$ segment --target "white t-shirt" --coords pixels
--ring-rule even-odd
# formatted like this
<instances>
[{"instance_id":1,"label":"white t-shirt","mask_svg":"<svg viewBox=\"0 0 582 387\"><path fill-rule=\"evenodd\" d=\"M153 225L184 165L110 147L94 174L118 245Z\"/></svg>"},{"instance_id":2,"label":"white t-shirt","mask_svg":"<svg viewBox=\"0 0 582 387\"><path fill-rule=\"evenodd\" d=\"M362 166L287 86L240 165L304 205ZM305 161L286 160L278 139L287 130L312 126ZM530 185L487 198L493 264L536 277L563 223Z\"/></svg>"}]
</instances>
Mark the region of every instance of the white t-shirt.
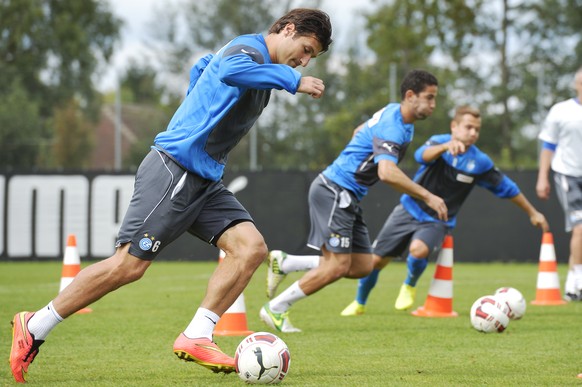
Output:
<instances>
[{"instance_id":1,"label":"white t-shirt","mask_svg":"<svg viewBox=\"0 0 582 387\"><path fill-rule=\"evenodd\" d=\"M575 99L571 99L555 104L550 110L545 120L538 138L542 141L558 145L557 146L551 165L552 170L559 173L570 176L578 177L582 176L582 105Z\"/></svg>"}]
</instances>

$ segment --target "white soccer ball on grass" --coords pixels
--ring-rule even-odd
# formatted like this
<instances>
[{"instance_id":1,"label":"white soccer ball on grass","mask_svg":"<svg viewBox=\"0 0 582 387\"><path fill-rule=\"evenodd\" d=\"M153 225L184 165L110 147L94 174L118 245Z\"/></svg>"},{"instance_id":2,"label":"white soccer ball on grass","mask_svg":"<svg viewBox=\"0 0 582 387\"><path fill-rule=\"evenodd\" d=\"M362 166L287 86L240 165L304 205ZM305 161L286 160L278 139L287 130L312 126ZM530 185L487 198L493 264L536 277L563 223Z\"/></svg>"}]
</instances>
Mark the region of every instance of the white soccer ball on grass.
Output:
<instances>
[{"instance_id":1,"label":"white soccer ball on grass","mask_svg":"<svg viewBox=\"0 0 582 387\"><path fill-rule=\"evenodd\" d=\"M486 295L476 300L472 306L470 312L470 318L472 326L477 330L486 333L496 332L500 333L504 331L509 324L510 320L508 316L509 309L504 301L492 295Z\"/></svg>"},{"instance_id":2,"label":"white soccer ball on grass","mask_svg":"<svg viewBox=\"0 0 582 387\"><path fill-rule=\"evenodd\" d=\"M503 287L496 290L495 296L499 298L506 303L509 309L508 315L510 319L515 320L520 319L525 315L527 303L520 291L514 288L510 287Z\"/></svg>"},{"instance_id":3,"label":"white soccer ball on grass","mask_svg":"<svg viewBox=\"0 0 582 387\"><path fill-rule=\"evenodd\" d=\"M250 384L276 384L281 382L285 377L289 370L290 362L290 353L288 348L284 341L274 334L266 332L256 332L251 334L241 341L236 351L235 358L235 365L237 373L241 379Z\"/></svg>"}]
</instances>

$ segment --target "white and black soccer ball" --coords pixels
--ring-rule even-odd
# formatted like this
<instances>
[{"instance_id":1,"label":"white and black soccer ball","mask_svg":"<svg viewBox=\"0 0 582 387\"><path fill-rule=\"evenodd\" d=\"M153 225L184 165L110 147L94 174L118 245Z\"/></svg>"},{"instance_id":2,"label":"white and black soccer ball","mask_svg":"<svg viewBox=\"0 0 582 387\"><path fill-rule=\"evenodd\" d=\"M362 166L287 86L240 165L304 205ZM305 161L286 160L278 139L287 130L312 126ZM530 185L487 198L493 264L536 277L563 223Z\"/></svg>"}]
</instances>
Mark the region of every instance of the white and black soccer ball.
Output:
<instances>
[{"instance_id":1,"label":"white and black soccer ball","mask_svg":"<svg viewBox=\"0 0 582 387\"><path fill-rule=\"evenodd\" d=\"M509 309L506 304L495 296L491 295L487 295L479 298L472 305L470 313L471 324L476 330L487 333L496 332L500 333L504 331L509 324L510 320L508 316Z\"/></svg>"},{"instance_id":2,"label":"white and black soccer ball","mask_svg":"<svg viewBox=\"0 0 582 387\"><path fill-rule=\"evenodd\" d=\"M290 352L287 346L283 340L274 334L266 332L256 332L251 334L241 341L236 351L235 358L235 365L237 373L241 379L250 384L276 384L281 382L288 373L290 365Z\"/></svg>"},{"instance_id":3,"label":"white and black soccer ball","mask_svg":"<svg viewBox=\"0 0 582 387\"><path fill-rule=\"evenodd\" d=\"M495 296L499 298L506 303L509 309L508 315L510 319L515 320L521 319L525 315L527 303L520 291L514 288L510 287L503 287L496 290Z\"/></svg>"}]
</instances>

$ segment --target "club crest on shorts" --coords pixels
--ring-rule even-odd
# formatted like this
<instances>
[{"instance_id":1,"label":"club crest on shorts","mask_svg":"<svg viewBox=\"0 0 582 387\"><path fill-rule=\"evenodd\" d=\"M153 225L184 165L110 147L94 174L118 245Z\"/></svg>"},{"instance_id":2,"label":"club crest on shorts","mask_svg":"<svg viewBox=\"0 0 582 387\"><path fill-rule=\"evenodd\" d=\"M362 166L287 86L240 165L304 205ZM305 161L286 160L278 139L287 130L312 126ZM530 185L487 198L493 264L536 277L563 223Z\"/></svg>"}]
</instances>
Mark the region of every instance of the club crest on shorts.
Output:
<instances>
[{"instance_id":1,"label":"club crest on shorts","mask_svg":"<svg viewBox=\"0 0 582 387\"><path fill-rule=\"evenodd\" d=\"M152 248L153 244L153 240L155 240L155 237L150 237L149 234L145 233L143 238L139 241L139 246L142 250L147 251L148 251Z\"/></svg>"},{"instance_id":2,"label":"club crest on shorts","mask_svg":"<svg viewBox=\"0 0 582 387\"><path fill-rule=\"evenodd\" d=\"M343 237L338 234L331 234L330 238L329 238L328 242L331 247L336 247L340 246L343 248L349 248L350 246L350 238L348 237Z\"/></svg>"}]
</instances>

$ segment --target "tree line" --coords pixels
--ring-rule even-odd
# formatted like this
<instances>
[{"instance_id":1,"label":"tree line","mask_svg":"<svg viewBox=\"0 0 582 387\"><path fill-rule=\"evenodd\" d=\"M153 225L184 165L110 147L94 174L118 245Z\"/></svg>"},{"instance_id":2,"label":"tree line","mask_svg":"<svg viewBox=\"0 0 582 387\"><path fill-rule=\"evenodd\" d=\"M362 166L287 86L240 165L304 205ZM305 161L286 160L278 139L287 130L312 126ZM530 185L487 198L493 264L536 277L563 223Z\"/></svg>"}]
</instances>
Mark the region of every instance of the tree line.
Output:
<instances>
[{"instance_id":1,"label":"tree line","mask_svg":"<svg viewBox=\"0 0 582 387\"><path fill-rule=\"evenodd\" d=\"M349 31L350 40L343 50L331 48L330 52L316 59L304 72L323 78L326 84L326 95L315 103L307 97L290 99L282 92L274 92L269 106L254 128L254 136L246 136L230 155L229 168L245 170L249 167L251 142L256 141L256 166L260 169L321 169L334 159L350 138L355 127L389 102L399 102L398 84L401 77L412 68L424 68L434 73L440 82L437 108L432 117L417 124L413 150L433 133L448 132L452 110L461 103L480 107L483 115L483 127L479 147L490 154L502 168L535 168L537 157L537 131L548 109L555 102L572 96L571 81L575 70L582 65L582 0L377 0L363 12L364 28L334 22L334 30ZM105 1L45 0L1 0L0 8L0 170L88 169L96 140L95 132L101 109L112 102L112 96L99 94L95 83L117 48L123 23ZM184 94L164 84L162 74L184 75L197 57L217 50L237 34L266 32L272 22L289 9L300 6L322 8L321 0L237 0L189 0L178 4L159 4L152 18L152 36L146 37L157 51L158 67L138 58L131 61L121 79L122 106L130 104L155 112L141 130L139 138L124 156L123 164L127 169L136 166L148 150L156 133L164 129Z\"/></svg>"}]
</instances>

